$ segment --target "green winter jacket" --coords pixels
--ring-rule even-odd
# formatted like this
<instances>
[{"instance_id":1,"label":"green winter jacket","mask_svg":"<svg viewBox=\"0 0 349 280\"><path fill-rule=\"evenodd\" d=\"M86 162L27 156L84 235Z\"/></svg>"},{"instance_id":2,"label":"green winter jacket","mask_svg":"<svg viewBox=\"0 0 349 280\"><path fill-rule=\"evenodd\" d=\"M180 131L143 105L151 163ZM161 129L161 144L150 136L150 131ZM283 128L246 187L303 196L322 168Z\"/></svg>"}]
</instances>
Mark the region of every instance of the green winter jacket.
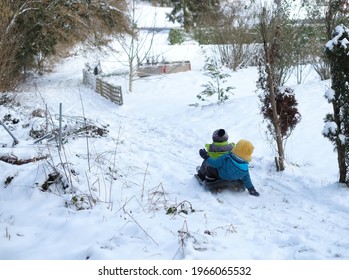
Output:
<instances>
[{"instance_id":1,"label":"green winter jacket","mask_svg":"<svg viewBox=\"0 0 349 280\"><path fill-rule=\"evenodd\" d=\"M216 159L217 158L231 151L235 145L235 143L229 143L226 141L224 142L212 142L212 144L205 144L206 151L208 152L209 156Z\"/></svg>"}]
</instances>

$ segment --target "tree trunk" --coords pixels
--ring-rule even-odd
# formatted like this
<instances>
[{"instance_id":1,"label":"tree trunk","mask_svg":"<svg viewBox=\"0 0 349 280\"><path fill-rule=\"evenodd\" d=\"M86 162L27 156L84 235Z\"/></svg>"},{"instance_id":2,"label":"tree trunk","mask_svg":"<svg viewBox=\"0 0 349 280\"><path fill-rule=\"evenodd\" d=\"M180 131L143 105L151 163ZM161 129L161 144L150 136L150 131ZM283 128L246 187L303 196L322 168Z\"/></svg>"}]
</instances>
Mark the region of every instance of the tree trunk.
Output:
<instances>
[{"instance_id":1,"label":"tree trunk","mask_svg":"<svg viewBox=\"0 0 349 280\"><path fill-rule=\"evenodd\" d=\"M282 138L279 116L277 112L276 100L275 95L275 88L279 85L273 68L275 61L275 56L272 62L271 59L272 51L273 51L269 45L271 40L268 36L270 32L268 29L267 18L267 13L266 8L263 8L260 24L262 40L263 40L263 47L265 59L264 65L266 70L267 80L267 85L271 104L272 114L272 124L274 128L275 140L277 145L278 155L275 159L277 171L282 171L285 169L284 164L284 152ZM276 40L278 38L272 38L272 40ZM272 35L275 36L274 32Z\"/></svg>"},{"instance_id":2,"label":"tree trunk","mask_svg":"<svg viewBox=\"0 0 349 280\"><path fill-rule=\"evenodd\" d=\"M347 183L347 168L345 160L345 147L342 143L337 143L337 153L338 157L339 175L339 183ZM340 142L340 140L338 141Z\"/></svg>"},{"instance_id":3,"label":"tree trunk","mask_svg":"<svg viewBox=\"0 0 349 280\"><path fill-rule=\"evenodd\" d=\"M273 72L270 68L270 65L268 65L267 68L268 84L272 109L273 115L273 123L275 131L275 138L277 145L278 154L278 158L276 159L278 162L278 171L282 171L285 169L284 164L284 151L282 141L281 129L280 126L279 117L277 113L276 99L275 96L275 88L273 84Z\"/></svg>"},{"instance_id":4,"label":"tree trunk","mask_svg":"<svg viewBox=\"0 0 349 280\"><path fill-rule=\"evenodd\" d=\"M274 81L275 75L273 70L271 61L270 56L270 52L266 38L267 38L265 33L263 36L264 37L263 44L266 63L265 63L267 74L267 79L269 91L269 95L272 108L273 116L273 120L272 122L274 127L275 133L275 140L277 144L278 156L275 160L278 162L277 167L278 171L282 171L285 169L284 164L284 151L283 147L281 131L279 117L277 111L276 101L275 94L275 88ZM267 28L264 27L266 32Z\"/></svg>"},{"instance_id":5,"label":"tree trunk","mask_svg":"<svg viewBox=\"0 0 349 280\"><path fill-rule=\"evenodd\" d=\"M129 89L129 93L132 93L133 89L133 78L134 80L133 74L133 70L130 64L129 82L128 89Z\"/></svg>"},{"instance_id":6,"label":"tree trunk","mask_svg":"<svg viewBox=\"0 0 349 280\"><path fill-rule=\"evenodd\" d=\"M337 140L336 138L335 144L337 152L337 156L339 171L339 182L342 183L346 183L347 172L347 168L345 158L346 152L346 148L337 135ZM334 100L333 102L332 100L333 109L334 115L333 113L334 119L334 121L339 129L342 126L340 110L340 106L336 100ZM342 132L338 132L338 134L340 133Z\"/></svg>"}]
</instances>

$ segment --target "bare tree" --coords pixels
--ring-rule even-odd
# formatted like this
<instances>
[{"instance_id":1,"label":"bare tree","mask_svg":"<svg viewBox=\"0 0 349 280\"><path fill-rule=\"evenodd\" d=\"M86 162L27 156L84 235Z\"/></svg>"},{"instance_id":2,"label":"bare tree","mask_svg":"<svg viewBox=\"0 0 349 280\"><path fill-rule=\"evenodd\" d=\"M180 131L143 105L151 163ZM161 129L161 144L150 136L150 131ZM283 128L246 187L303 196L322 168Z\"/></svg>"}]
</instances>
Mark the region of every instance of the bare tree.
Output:
<instances>
[{"instance_id":1,"label":"bare tree","mask_svg":"<svg viewBox=\"0 0 349 280\"><path fill-rule=\"evenodd\" d=\"M234 71L250 65L256 65L255 62L259 47L256 43L257 35L255 31L252 31L256 16L252 6L246 8L246 2L242 0L238 0L233 2L227 1L221 1L222 6L221 11L220 21L213 26L214 30L212 39L214 44L213 47L214 51L218 53L221 59L221 63Z\"/></svg>"},{"instance_id":2,"label":"bare tree","mask_svg":"<svg viewBox=\"0 0 349 280\"><path fill-rule=\"evenodd\" d=\"M129 92L133 92L133 82L136 78L138 66L148 59L152 50L153 42L155 34L158 32L155 27L156 14L153 15L153 23L146 29L142 29L138 26L142 16L145 16L140 9L138 12L137 9L136 0L131 0L128 5L127 16L131 24L130 32L119 35L116 38L122 48L124 53L127 57L128 75L128 88Z\"/></svg>"}]
</instances>

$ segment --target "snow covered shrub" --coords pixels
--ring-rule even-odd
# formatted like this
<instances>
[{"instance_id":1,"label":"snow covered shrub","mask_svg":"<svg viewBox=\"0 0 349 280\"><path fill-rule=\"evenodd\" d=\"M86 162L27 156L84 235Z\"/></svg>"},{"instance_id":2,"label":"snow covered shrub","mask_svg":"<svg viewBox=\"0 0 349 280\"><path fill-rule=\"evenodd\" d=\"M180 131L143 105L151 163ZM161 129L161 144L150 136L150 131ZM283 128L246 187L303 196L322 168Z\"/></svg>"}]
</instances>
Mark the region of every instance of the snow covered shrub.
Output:
<instances>
[{"instance_id":1,"label":"snow covered shrub","mask_svg":"<svg viewBox=\"0 0 349 280\"><path fill-rule=\"evenodd\" d=\"M327 90L325 94L326 99L333 105L333 113L325 115L325 127L323 130L323 135L329 139L334 145L338 155L339 175L339 183L345 183L349 186L348 170L349 158L349 142L348 140L349 134L349 55L348 51L349 45L349 29L343 25L338 25L333 33L333 37L326 45L326 55L330 61L332 89Z\"/></svg>"},{"instance_id":2,"label":"snow covered shrub","mask_svg":"<svg viewBox=\"0 0 349 280\"><path fill-rule=\"evenodd\" d=\"M217 94L217 103L220 104L224 103L225 101L229 99L229 95L233 95L232 94L233 87L224 85L227 81L230 76L228 73L224 72L223 66L219 65L217 61L212 58L206 57L204 69L205 71L204 75L209 77L210 79L207 83L202 85L205 89L201 93L197 95L197 98L202 101L208 100L204 97L209 97Z\"/></svg>"}]
</instances>

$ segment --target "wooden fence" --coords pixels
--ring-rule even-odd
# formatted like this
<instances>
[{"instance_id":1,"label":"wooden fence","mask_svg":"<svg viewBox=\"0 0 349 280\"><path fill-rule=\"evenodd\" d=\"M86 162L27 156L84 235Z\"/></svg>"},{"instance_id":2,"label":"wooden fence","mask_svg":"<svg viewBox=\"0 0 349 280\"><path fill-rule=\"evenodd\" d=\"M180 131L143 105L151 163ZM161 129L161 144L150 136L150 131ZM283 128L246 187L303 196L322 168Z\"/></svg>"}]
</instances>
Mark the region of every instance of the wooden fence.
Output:
<instances>
[{"instance_id":1,"label":"wooden fence","mask_svg":"<svg viewBox=\"0 0 349 280\"><path fill-rule=\"evenodd\" d=\"M174 62L154 63L155 64L149 63L141 64L138 66L137 73L139 77L145 77L153 75L164 74L168 74L182 72L191 70L191 65L190 61L172 61Z\"/></svg>"},{"instance_id":2,"label":"wooden fence","mask_svg":"<svg viewBox=\"0 0 349 280\"><path fill-rule=\"evenodd\" d=\"M84 69L83 72L83 84L89 87L94 90L102 96L119 105L123 105L123 101L122 90L121 86L116 86L111 84L104 81L99 77L91 73Z\"/></svg>"}]
</instances>

